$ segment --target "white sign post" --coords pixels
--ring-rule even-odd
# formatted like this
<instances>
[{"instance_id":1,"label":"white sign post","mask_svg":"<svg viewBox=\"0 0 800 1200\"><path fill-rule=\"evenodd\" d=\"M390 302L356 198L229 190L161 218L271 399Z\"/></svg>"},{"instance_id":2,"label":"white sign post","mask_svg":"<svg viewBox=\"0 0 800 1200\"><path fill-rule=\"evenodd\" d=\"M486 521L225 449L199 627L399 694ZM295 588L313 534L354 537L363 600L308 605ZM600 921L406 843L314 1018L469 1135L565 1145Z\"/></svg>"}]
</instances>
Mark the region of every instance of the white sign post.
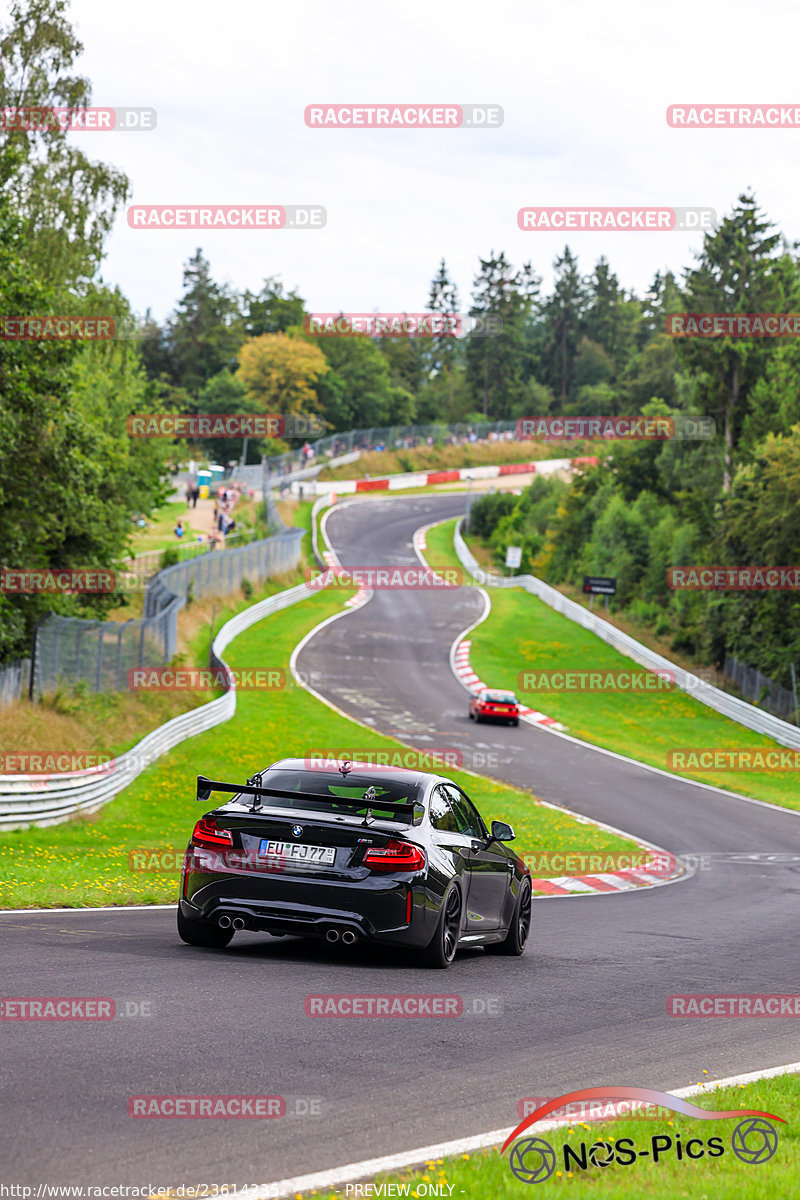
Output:
<instances>
[{"instance_id":1,"label":"white sign post","mask_svg":"<svg viewBox=\"0 0 800 1200\"><path fill-rule=\"evenodd\" d=\"M509 577L513 571L519 568L521 564L522 552L522 548L518 546L507 546L505 564L509 569Z\"/></svg>"}]
</instances>

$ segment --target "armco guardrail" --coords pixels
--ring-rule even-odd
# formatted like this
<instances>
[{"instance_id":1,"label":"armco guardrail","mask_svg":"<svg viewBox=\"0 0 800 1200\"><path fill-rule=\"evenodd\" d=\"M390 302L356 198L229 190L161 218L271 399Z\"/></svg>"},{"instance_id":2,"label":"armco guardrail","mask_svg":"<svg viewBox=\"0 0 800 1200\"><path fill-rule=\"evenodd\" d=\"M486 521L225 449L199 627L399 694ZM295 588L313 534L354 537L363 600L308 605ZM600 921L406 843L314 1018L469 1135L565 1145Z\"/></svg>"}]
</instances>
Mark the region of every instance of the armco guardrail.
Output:
<instances>
[{"instance_id":1,"label":"armco guardrail","mask_svg":"<svg viewBox=\"0 0 800 1200\"><path fill-rule=\"evenodd\" d=\"M530 575L523 575L510 578L492 575L480 567L463 539L460 521L454 539L456 553L464 568L482 585L494 587L522 587L552 608L596 635L622 653L650 670L670 671L677 685L702 703L745 727L769 737L787 747L800 748L800 729L793 725L715 687L656 653L560 593L557 589Z\"/></svg>"},{"instance_id":2,"label":"armco guardrail","mask_svg":"<svg viewBox=\"0 0 800 1200\"><path fill-rule=\"evenodd\" d=\"M335 494L341 495L379 491L394 491L468 481L492 479L532 474L549 475L558 472L569 472L582 465L597 465L599 459L595 456L539 460L534 462L495 464L451 469L401 473L382 477L329 481L312 480L309 487L313 495ZM296 490L296 485L292 484L292 492Z\"/></svg>"},{"instance_id":3,"label":"armco guardrail","mask_svg":"<svg viewBox=\"0 0 800 1200\"><path fill-rule=\"evenodd\" d=\"M156 759L183 741L230 719L236 708L235 688L231 687L223 696L175 718L153 731L134 747L114 760L110 769L94 769L55 775L0 775L0 829L9 830L36 825L43 826L61 823L79 813L90 813L101 807L126 787ZM302 583L250 607L227 622L218 632L212 645L211 658L214 667L228 669L221 656L234 637L266 617L314 594Z\"/></svg>"}]
</instances>

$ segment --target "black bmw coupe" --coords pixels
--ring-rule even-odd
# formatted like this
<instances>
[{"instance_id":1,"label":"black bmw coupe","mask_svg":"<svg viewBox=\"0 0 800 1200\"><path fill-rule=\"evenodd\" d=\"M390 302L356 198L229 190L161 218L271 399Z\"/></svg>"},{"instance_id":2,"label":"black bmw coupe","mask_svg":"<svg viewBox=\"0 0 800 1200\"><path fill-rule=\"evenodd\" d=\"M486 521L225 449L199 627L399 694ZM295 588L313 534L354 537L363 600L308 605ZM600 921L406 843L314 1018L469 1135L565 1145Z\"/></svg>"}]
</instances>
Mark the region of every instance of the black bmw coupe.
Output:
<instances>
[{"instance_id":1,"label":"black bmw coupe","mask_svg":"<svg viewBox=\"0 0 800 1200\"><path fill-rule=\"evenodd\" d=\"M360 939L417 949L428 966L446 969L459 946L478 945L493 953L522 955L532 923L530 870L507 845L515 836L510 824L494 820L489 831L472 801L457 784L440 775L346 761L311 767L302 758L278 761L242 785L197 778L198 800L208 801L213 791L233 794L231 799L198 820L184 859L178 915L178 935L191 946L225 947L238 929L312 937L351 945Z\"/></svg>"}]
</instances>

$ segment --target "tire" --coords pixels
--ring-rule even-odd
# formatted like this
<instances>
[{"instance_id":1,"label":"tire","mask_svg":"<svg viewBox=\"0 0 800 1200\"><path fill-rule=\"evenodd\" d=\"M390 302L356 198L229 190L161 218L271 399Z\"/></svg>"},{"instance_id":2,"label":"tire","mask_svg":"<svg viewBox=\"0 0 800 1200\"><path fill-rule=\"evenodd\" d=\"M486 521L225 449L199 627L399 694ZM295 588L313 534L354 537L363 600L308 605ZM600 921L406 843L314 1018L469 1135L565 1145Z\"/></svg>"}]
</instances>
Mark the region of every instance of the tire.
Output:
<instances>
[{"instance_id":1,"label":"tire","mask_svg":"<svg viewBox=\"0 0 800 1200\"><path fill-rule=\"evenodd\" d=\"M476 713L475 717L476 723L482 723L483 719L480 714Z\"/></svg>"},{"instance_id":2,"label":"tire","mask_svg":"<svg viewBox=\"0 0 800 1200\"><path fill-rule=\"evenodd\" d=\"M489 944L485 947L486 953L514 956L523 955L530 931L531 921L531 883L526 877L521 884L514 909L510 927L505 939L501 942Z\"/></svg>"},{"instance_id":3,"label":"tire","mask_svg":"<svg viewBox=\"0 0 800 1200\"><path fill-rule=\"evenodd\" d=\"M228 945L234 934L233 928L223 929L208 922L196 921L185 917L179 907L177 917L177 925L179 937L186 943L193 946L209 948L223 948Z\"/></svg>"},{"instance_id":4,"label":"tire","mask_svg":"<svg viewBox=\"0 0 800 1200\"><path fill-rule=\"evenodd\" d=\"M423 960L426 966L435 969L447 969L455 956L460 929L462 908L460 892L456 886L451 886L443 899L439 918L434 936L423 952Z\"/></svg>"},{"instance_id":5,"label":"tire","mask_svg":"<svg viewBox=\"0 0 800 1200\"><path fill-rule=\"evenodd\" d=\"M474 720L476 718L471 710L469 712L469 718L470 720Z\"/></svg>"},{"instance_id":6,"label":"tire","mask_svg":"<svg viewBox=\"0 0 800 1200\"><path fill-rule=\"evenodd\" d=\"M519 718L515 718L517 719L513 719L511 723L513 727L518 727L519 725Z\"/></svg>"}]
</instances>

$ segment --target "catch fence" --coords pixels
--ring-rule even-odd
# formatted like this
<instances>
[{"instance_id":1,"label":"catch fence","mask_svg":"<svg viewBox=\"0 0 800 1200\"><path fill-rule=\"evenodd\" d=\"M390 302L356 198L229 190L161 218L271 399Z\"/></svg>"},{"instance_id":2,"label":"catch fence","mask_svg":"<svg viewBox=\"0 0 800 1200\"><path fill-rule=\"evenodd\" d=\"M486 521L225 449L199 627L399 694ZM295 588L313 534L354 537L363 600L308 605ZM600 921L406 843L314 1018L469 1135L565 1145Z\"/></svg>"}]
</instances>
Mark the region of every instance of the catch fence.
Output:
<instances>
[{"instance_id":1,"label":"catch fence","mask_svg":"<svg viewBox=\"0 0 800 1200\"><path fill-rule=\"evenodd\" d=\"M274 507L271 523L281 530L273 536L238 547L208 553L168 567L146 581L142 617L123 622L83 620L50 614L37 628L32 657L33 699L62 686L81 684L93 693L126 689L129 670L136 668L155 668L167 664L177 652L177 614L189 599L229 594L239 589L246 578L255 583L293 570L299 562L302 530L287 530Z\"/></svg>"}]
</instances>

